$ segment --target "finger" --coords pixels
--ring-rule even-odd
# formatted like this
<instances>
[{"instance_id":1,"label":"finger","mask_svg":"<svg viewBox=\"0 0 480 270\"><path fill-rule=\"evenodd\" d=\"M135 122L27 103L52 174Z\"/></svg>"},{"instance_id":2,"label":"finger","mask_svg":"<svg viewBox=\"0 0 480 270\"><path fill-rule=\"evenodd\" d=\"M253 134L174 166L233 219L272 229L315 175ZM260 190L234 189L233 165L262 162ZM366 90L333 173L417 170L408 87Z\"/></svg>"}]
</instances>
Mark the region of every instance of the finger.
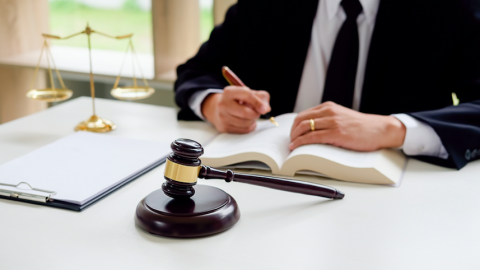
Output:
<instances>
[{"instance_id":1,"label":"finger","mask_svg":"<svg viewBox=\"0 0 480 270\"><path fill-rule=\"evenodd\" d=\"M255 122L255 119L245 119L239 118L233 115L231 115L228 111L224 111L220 113L221 122L227 125L240 128L246 128L252 125L253 122Z\"/></svg>"},{"instance_id":2,"label":"finger","mask_svg":"<svg viewBox=\"0 0 480 270\"><path fill-rule=\"evenodd\" d=\"M326 102L322 103L315 106L307 109L301 112L317 111L322 108L325 107L334 107L338 105L339 106L341 106L333 102L329 101Z\"/></svg>"},{"instance_id":3,"label":"finger","mask_svg":"<svg viewBox=\"0 0 480 270\"><path fill-rule=\"evenodd\" d=\"M260 114L264 114L270 110L270 106L268 102L265 101L254 93L256 92L246 87L231 86L224 89L224 94L226 94L226 98L236 100L241 103L243 102L249 104L256 112Z\"/></svg>"},{"instance_id":4,"label":"finger","mask_svg":"<svg viewBox=\"0 0 480 270\"><path fill-rule=\"evenodd\" d=\"M267 106L268 106L266 111L262 114L265 114L271 111L271 107L269 103L270 97L269 93L265 91L261 91L251 90L255 92L253 93L256 95L264 101ZM251 105L241 100L240 100L237 102L241 105L243 105L255 110L255 108Z\"/></svg>"},{"instance_id":5,"label":"finger","mask_svg":"<svg viewBox=\"0 0 480 270\"><path fill-rule=\"evenodd\" d=\"M240 134L244 134L249 133L255 130L256 126L256 122L254 121L250 126L244 127L243 128L234 126L229 126L231 125L226 126L226 129L228 133Z\"/></svg>"},{"instance_id":6,"label":"finger","mask_svg":"<svg viewBox=\"0 0 480 270\"><path fill-rule=\"evenodd\" d=\"M331 116L338 114L342 107L339 105L332 102L325 102L316 107L300 112L295 119L293 125L292 124L292 129L296 128L302 121L306 120Z\"/></svg>"},{"instance_id":7,"label":"finger","mask_svg":"<svg viewBox=\"0 0 480 270\"><path fill-rule=\"evenodd\" d=\"M256 90L258 91L254 91L254 92L257 96L258 97L263 100L267 107L263 114L265 114L271 111L271 107L269 103L270 99L270 94L266 91L260 90Z\"/></svg>"},{"instance_id":8,"label":"finger","mask_svg":"<svg viewBox=\"0 0 480 270\"><path fill-rule=\"evenodd\" d=\"M335 107L337 106L344 107L334 102L330 101L325 101L327 102L324 102L314 107L308 109L305 111L312 110L317 110L324 107Z\"/></svg>"},{"instance_id":9,"label":"finger","mask_svg":"<svg viewBox=\"0 0 480 270\"><path fill-rule=\"evenodd\" d=\"M221 111L232 116L242 119L247 120L254 120L259 118L260 114L259 113L249 106L244 104L244 105L239 104L236 100L232 99L226 99L228 100L224 100L222 106Z\"/></svg>"},{"instance_id":10,"label":"finger","mask_svg":"<svg viewBox=\"0 0 480 270\"><path fill-rule=\"evenodd\" d=\"M264 101L269 103L270 99L270 95L267 91L261 90L256 90L258 91L253 92Z\"/></svg>"},{"instance_id":11,"label":"finger","mask_svg":"<svg viewBox=\"0 0 480 270\"><path fill-rule=\"evenodd\" d=\"M298 124L295 128L292 128L290 136L292 142L296 139L296 138L305 134L312 131L311 128L311 124L310 120L304 120ZM314 130L319 130L332 128L336 127L336 121L334 117L326 117L322 118L318 118L312 120L314 120Z\"/></svg>"},{"instance_id":12,"label":"finger","mask_svg":"<svg viewBox=\"0 0 480 270\"><path fill-rule=\"evenodd\" d=\"M313 131L309 132L302 136L296 138L295 140L290 143L289 148L291 150L293 150L300 146L310 144L330 144L334 136L334 131L333 133L331 129L326 129L328 130L323 130Z\"/></svg>"}]
</instances>

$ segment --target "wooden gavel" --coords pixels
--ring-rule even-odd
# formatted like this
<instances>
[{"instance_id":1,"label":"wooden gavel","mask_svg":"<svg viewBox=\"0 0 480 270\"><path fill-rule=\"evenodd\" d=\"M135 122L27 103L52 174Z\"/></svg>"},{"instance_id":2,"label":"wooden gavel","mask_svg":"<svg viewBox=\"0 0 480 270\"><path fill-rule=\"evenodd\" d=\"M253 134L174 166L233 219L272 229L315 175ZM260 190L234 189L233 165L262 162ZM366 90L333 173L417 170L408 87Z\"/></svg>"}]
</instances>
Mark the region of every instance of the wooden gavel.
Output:
<instances>
[{"instance_id":1,"label":"wooden gavel","mask_svg":"<svg viewBox=\"0 0 480 270\"><path fill-rule=\"evenodd\" d=\"M241 216L238 205L234 198L219 188L206 185L196 185L197 193L194 188L198 178L211 179L223 179L228 182L235 181L287 191L324 197L332 199L342 199L345 194L335 189L327 186L287 179L255 175L235 173L230 170L224 171L201 165L200 157L203 153L203 148L198 142L187 139L177 139L170 145L173 151L167 158L164 176L166 180L161 188L152 192L139 202L136 209L135 218L135 224L149 233L168 237L181 238L190 238L211 235L223 232L235 225Z\"/></svg>"},{"instance_id":2,"label":"wooden gavel","mask_svg":"<svg viewBox=\"0 0 480 270\"><path fill-rule=\"evenodd\" d=\"M224 171L201 165L201 161L199 158L204 152L203 147L198 142L188 139L178 139L171 143L172 152L167 158L164 176L166 180L162 186L163 192L168 196L177 199L188 199L195 194L194 184L195 186L198 178L205 179L223 179L227 182L233 181L271 188L286 191L323 197L331 199L342 199L344 194L334 188L322 185L294 180L274 177L236 173L230 170Z\"/></svg>"}]
</instances>

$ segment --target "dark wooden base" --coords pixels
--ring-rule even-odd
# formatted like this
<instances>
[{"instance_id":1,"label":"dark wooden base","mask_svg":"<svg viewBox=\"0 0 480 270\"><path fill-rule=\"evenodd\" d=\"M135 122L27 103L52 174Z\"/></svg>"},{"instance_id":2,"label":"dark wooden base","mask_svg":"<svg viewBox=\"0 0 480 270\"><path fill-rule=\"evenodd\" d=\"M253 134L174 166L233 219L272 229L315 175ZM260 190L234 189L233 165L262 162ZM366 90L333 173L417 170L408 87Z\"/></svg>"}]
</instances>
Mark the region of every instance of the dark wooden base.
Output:
<instances>
[{"instance_id":1,"label":"dark wooden base","mask_svg":"<svg viewBox=\"0 0 480 270\"><path fill-rule=\"evenodd\" d=\"M195 195L188 199L174 199L164 194L163 190L159 189L151 193L139 203L136 210L135 221L136 225L145 230L153 234L169 237L182 238L190 238L206 236L222 232L232 227L240 219L240 212L237 204L233 197L223 191L215 187L200 185L195 185Z\"/></svg>"}]
</instances>

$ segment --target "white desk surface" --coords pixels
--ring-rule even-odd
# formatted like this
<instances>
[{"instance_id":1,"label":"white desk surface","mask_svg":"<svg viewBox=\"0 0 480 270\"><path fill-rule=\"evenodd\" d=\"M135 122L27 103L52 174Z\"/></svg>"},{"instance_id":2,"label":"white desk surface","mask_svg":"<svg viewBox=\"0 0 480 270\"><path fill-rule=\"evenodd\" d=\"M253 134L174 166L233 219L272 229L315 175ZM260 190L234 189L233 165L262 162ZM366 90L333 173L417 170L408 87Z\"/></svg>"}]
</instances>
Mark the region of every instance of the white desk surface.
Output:
<instances>
[{"instance_id":1,"label":"white desk surface","mask_svg":"<svg viewBox=\"0 0 480 270\"><path fill-rule=\"evenodd\" d=\"M336 201L284 192L237 183L226 183L220 180L199 180L203 183L224 189L237 200L242 215L240 221L230 230L214 236L197 239L170 239L151 235L136 227L133 219L136 206L141 199L160 186L163 181L163 165L124 187L82 212L76 212L0 199L0 269L247 269L480 269L480 161L471 163L460 171L442 168L410 159L402 186L397 188L326 180L321 181L342 190L346 195L344 200ZM209 124L195 122L176 122L176 110L156 106L97 99L97 115L114 121L119 128L110 135L134 138L170 142L179 137L187 137L205 143L215 132ZM79 98L39 113L0 125L0 164L29 152L39 147L72 133L74 125L90 116L92 104L88 98Z\"/></svg>"}]
</instances>

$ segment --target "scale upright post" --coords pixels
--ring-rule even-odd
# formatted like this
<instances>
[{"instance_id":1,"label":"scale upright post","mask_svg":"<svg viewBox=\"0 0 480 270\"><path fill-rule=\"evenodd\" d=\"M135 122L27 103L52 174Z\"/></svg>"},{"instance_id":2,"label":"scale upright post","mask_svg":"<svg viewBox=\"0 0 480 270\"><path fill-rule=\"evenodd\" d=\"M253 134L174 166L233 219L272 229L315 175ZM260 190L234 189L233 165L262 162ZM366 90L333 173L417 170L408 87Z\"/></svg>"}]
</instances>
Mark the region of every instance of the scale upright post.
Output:
<instances>
[{"instance_id":1,"label":"scale upright post","mask_svg":"<svg viewBox=\"0 0 480 270\"><path fill-rule=\"evenodd\" d=\"M98 133L108 132L113 130L117 127L112 122L106 119L102 119L96 115L95 106L95 91L93 75L92 66L91 47L90 36L93 31L91 29L88 24L84 32L88 38L89 61L90 67L90 86L92 101L93 115L87 120L80 123L75 127L75 131L80 131L100 132Z\"/></svg>"}]
</instances>

